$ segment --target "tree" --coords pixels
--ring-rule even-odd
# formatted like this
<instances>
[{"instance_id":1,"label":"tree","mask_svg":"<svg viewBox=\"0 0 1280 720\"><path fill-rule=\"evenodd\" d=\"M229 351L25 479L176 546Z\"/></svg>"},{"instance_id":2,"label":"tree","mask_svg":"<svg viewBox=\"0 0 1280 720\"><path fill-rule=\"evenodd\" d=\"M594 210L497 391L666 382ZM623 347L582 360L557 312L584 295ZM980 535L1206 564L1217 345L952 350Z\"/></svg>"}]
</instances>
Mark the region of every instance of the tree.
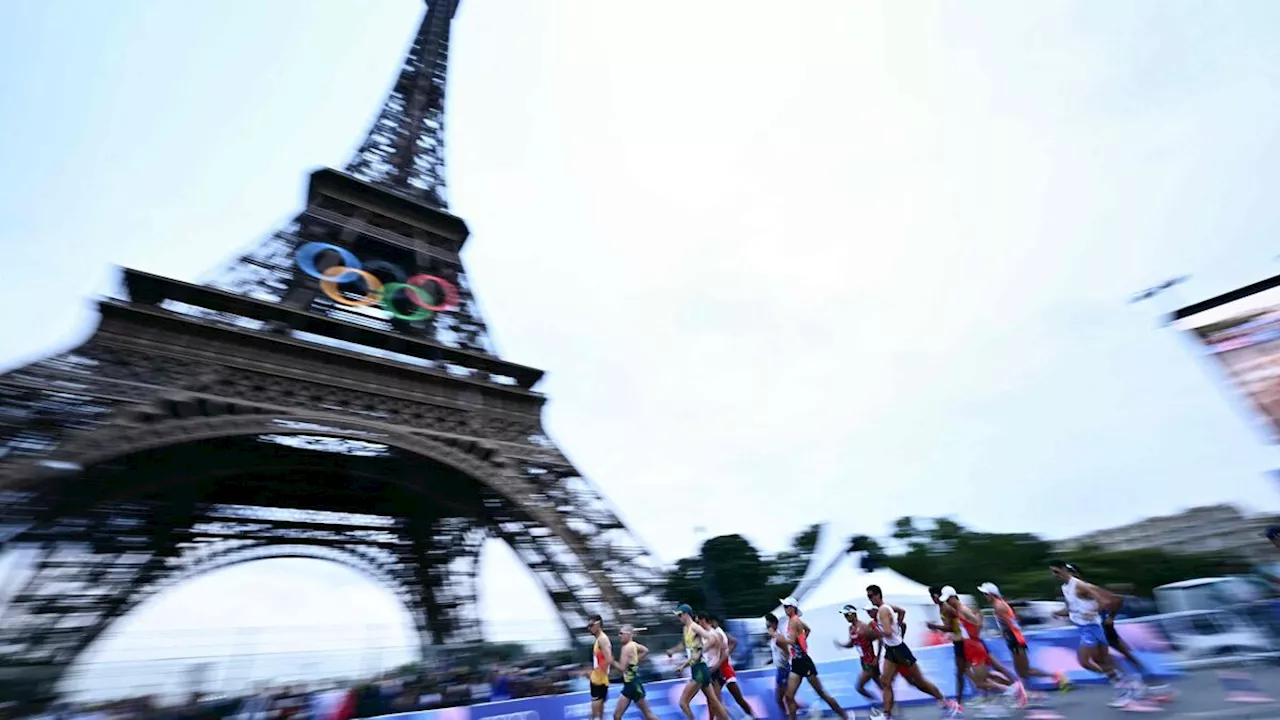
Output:
<instances>
[{"instance_id":1,"label":"tree","mask_svg":"<svg viewBox=\"0 0 1280 720\"><path fill-rule=\"evenodd\" d=\"M731 617L747 617L760 615L776 607L777 599L791 593L803 578L817 544L821 525L812 525L794 537L790 549L772 557L762 555L748 540L737 534L718 536L705 541L696 557L681 559L667 575L662 595L672 603L687 603L696 608L709 610Z\"/></svg>"}]
</instances>

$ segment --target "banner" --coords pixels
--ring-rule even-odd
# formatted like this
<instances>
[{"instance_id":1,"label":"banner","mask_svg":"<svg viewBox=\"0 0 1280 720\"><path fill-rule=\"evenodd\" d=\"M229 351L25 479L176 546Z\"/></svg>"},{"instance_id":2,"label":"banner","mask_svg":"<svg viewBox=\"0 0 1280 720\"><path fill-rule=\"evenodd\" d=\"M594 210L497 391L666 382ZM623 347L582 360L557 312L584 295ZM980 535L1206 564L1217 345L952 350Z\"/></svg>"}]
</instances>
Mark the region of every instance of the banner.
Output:
<instances>
[{"instance_id":1,"label":"banner","mask_svg":"<svg viewBox=\"0 0 1280 720\"><path fill-rule=\"evenodd\" d=\"M1280 442L1280 289L1277 277L1177 311L1173 317L1173 326L1179 330L1189 332L1205 347L1206 351L1223 369L1229 381L1254 409L1254 422L1272 443Z\"/></svg>"},{"instance_id":2,"label":"banner","mask_svg":"<svg viewBox=\"0 0 1280 720\"><path fill-rule=\"evenodd\" d=\"M536 697L459 707L403 713L383 717L401 720L586 720L590 714L590 693L579 692L560 695ZM1100 676L1081 670L1076 659L1078 632L1073 628L1060 628L1027 635L1032 666L1050 673L1064 671L1074 683L1085 684L1104 682ZM1174 677L1180 673L1171 666L1173 648L1156 623L1144 619L1116 623L1117 631L1147 668L1158 677ZM825 689L844 709L867 708L869 702L856 692L855 685L862 669L852 650L849 659L818 664L819 677ZM737 672L741 692L752 707L754 717L780 720L784 717L775 700L775 670L770 667ZM913 649L923 674L947 696L955 695L955 663L952 645ZM683 717L678 702L686 680L678 679L645 684L648 704L658 718L675 720ZM895 697L899 703L933 702L930 698L900 679L895 685ZM805 680L797 695L802 710L815 704L830 712ZM986 644L993 655L1012 669L1010 654L1001 639L989 639ZM611 684L604 716L611 718L622 685ZM690 703L698 720L709 718L701 692ZM728 692L722 694L733 718L743 715ZM627 717L643 717L633 704L627 711ZM873 681L867 688L879 698L879 693Z\"/></svg>"}]
</instances>

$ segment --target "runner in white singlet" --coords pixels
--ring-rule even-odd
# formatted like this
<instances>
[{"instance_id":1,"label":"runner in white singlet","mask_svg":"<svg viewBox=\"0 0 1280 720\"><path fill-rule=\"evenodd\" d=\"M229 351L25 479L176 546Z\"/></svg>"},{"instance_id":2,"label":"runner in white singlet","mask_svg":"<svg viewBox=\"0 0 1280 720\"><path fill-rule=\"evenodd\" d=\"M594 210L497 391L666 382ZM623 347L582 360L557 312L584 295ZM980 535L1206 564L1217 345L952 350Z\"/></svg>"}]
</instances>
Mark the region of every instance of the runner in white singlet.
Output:
<instances>
[{"instance_id":1,"label":"runner in white singlet","mask_svg":"<svg viewBox=\"0 0 1280 720\"><path fill-rule=\"evenodd\" d=\"M1077 651L1078 662L1083 669L1105 675L1117 690L1116 698L1110 703L1112 707L1122 708L1134 701L1130 690L1117 671L1101 624L1100 609L1114 610L1118 605L1118 598L1082 580L1074 574L1076 569L1068 563L1058 561L1050 564L1050 570L1054 577L1062 583L1062 592L1066 607L1054 614L1060 617L1066 616L1079 633L1079 643Z\"/></svg>"}]
</instances>

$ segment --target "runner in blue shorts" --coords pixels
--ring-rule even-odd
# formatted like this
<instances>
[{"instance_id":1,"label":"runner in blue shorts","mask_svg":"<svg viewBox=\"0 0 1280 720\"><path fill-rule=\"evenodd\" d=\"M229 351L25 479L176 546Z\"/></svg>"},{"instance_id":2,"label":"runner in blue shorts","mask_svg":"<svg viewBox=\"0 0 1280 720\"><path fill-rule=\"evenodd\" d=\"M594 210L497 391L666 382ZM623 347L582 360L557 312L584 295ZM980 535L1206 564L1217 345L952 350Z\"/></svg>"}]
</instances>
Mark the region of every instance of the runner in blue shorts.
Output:
<instances>
[{"instance_id":1,"label":"runner in blue shorts","mask_svg":"<svg viewBox=\"0 0 1280 720\"><path fill-rule=\"evenodd\" d=\"M776 615L769 613L764 616L768 636L770 640L771 663L775 666L775 699L784 717L790 716L788 700L786 693L789 674L791 669L790 665L789 642L784 633L779 631L779 621Z\"/></svg>"}]
</instances>

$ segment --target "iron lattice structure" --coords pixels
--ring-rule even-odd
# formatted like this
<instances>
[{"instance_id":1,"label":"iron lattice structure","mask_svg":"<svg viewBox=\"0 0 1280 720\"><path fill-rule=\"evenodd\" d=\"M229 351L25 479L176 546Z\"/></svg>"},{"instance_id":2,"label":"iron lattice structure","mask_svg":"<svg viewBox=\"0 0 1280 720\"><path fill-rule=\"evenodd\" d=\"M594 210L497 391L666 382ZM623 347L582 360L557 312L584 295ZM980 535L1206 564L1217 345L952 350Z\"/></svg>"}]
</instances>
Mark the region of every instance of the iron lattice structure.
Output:
<instances>
[{"instance_id":1,"label":"iron lattice structure","mask_svg":"<svg viewBox=\"0 0 1280 720\"><path fill-rule=\"evenodd\" d=\"M481 546L488 537L506 540L545 588L566 626L577 631L594 612L613 622L643 619L654 609L661 569L596 487L580 474L543 432L540 419L545 398L533 390L543 372L498 358L459 260L468 227L444 208L443 109L449 31L457 1L431 2L394 86L366 140L344 172L326 169L311 174L307 206L291 223L200 285L124 270L124 297L100 300L100 325L87 341L67 353L8 372L0 378L0 538L4 551L22 550L30 565L0 619L0 697L48 698L78 655L122 616L166 588L219 567L271 557L312 557L342 563L381 583L403 601L425 643L469 642L482 636L476 609L476 569ZM321 283L313 272L338 261L333 250L319 254L311 275L299 265L299 250L307 243L324 243L350 251L373 281L330 270L334 283ZM390 283L429 274L427 305L451 309L424 314L393 294ZM385 284L383 305L361 306L352 299L375 296L376 284Z\"/></svg>"}]
</instances>

